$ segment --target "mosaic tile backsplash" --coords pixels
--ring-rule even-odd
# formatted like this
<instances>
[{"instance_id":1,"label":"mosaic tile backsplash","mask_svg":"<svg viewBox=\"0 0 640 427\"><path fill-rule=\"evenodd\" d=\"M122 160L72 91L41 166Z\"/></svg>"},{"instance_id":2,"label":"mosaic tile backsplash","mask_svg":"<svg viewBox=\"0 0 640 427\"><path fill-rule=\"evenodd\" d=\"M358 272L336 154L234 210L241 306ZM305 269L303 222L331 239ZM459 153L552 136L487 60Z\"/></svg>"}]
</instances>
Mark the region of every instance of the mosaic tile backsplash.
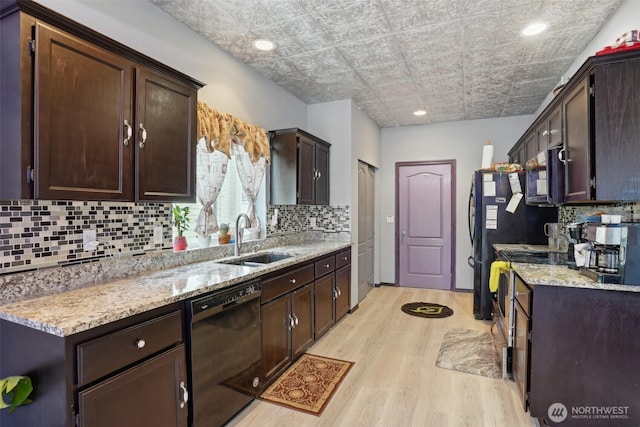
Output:
<instances>
[{"instance_id":1,"label":"mosaic tile backsplash","mask_svg":"<svg viewBox=\"0 0 640 427\"><path fill-rule=\"evenodd\" d=\"M148 203L14 200L10 201L0 201L0 272L5 274L47 267L68 265L96 261L107 257L133 255L165 249L171 250L172 244L172 231L170 223L172 205L167 203ZM275 208L279 209L278 226L267 226L267 237L283 235L310 230L317 230L331 232L349 231L349 207L315 206L269 206L267 218L271 218ZM101 244L93 251L83 251L83 230L95 229L97 239ZM153 244L153 231L156 226L163 226L163 244ZM310 227L310 218L316 218L316 227Z\"/></svg>"}]
</instances>

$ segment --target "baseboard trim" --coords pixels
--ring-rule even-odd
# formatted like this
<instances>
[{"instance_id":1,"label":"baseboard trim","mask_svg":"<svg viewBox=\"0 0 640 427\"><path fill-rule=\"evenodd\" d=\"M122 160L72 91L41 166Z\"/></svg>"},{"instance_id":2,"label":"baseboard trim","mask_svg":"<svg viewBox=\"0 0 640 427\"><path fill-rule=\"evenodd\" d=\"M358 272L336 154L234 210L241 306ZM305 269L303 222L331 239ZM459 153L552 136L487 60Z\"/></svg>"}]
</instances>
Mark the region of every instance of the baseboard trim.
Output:
<instances>
[{"instance_id":1,"label":"baseboard trim","mask_svg":"<svg viewBox=\"0 0 640 427\"><path fill-rule=\"evenodd\" d=\"M376 287L385 286L389 286L394 287L397 285L394 283L384 282L380 282L380 283L376 285Z\"/></svg>"}]
</instances>

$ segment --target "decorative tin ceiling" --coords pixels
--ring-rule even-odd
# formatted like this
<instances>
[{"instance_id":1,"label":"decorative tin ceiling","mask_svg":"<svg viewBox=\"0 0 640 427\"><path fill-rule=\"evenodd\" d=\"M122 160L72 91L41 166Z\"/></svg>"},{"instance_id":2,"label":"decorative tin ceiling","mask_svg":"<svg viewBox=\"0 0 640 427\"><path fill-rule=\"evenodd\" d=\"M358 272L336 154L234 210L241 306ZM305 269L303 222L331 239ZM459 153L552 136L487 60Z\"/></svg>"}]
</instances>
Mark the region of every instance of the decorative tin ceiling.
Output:
<instances>
[{"instance_id":1,"label":"decorative tin ceiling","mask_svg":"<svg viewBox=\"0 0 640 427\"><path fill-rule=\"evenodd\" d=\"M622 0L148 0L267 77L306 103L311 104L350 98L381 127L390 127L530 114L537 109L573 61L586 47ZM537 36L525 38L519 32L533 20L548 23L548 30ZM276 51L259 52L252 46L255 39L269 39L277 43ZM426 110L426 115L418 117L411 114L418 109Z\"/></svg>"}]
</instances>

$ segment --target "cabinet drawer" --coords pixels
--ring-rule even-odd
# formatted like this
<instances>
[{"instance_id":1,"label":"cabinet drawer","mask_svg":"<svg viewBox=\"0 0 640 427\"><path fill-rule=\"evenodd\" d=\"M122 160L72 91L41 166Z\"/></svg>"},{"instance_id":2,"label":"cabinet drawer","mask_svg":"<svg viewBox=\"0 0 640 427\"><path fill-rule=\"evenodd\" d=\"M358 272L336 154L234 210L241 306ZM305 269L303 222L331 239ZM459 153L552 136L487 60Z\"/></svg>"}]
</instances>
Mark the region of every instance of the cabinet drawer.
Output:
<instances>
[{"instance_id":1,"label":"cabinet drawer","mask_svg":"<svg viewBox=\"0 0 640 427\"><path fill-rule=\"evenodd\" d=\"M314 267L312 263L276 277L262 281L262 289L261 300L263 303L293 290L307 283L311 282L314 278Z\"/></svg>"},{"instance_id":2,"label":"cabinet drawer","mask_svg":"<svg viewBox=\"0 0 640 427\"><path fill-rule=\"evenodd\" d=\"M531 306L532 300L531 295L532 291L526 284L526 283L516 276L515 285L515 297L525 312L526 315L530 317L531 315Z\"/></svg>"},{"instance_id":3,"label":"cabinet drawer","mask_svg":"<svg viewBox=\"0 0 640 427\"><path fill-rule=\"evenodd\" d=\"M330 256L315 262L315 279L335 270L336 264L335 256Z\"/></svg>"},{"instance_id":4,"label":"cabinet drawer","mask_svg":"<svg viewBox=\"0 0 640 427\"><path fill-rule=\"evenodd\" d=\"M339 253L335 256L336 260L336 268L338 268L351 263L351 250L349 249L350 250L346 250Z\"/></svg>"},{"instance_id":5,"label":"cabinet drawer","mask_svg":"<svg viewBox=\"0 0 640 427\"><path fill-rule=\"evenodd\" d=\"M78 367L78 385L82 386L117 370L143 359L175 344L182 342L183 338L183 317L181 311L177 311L78 345L77 349Z\"/></svg>"}]
</instances>

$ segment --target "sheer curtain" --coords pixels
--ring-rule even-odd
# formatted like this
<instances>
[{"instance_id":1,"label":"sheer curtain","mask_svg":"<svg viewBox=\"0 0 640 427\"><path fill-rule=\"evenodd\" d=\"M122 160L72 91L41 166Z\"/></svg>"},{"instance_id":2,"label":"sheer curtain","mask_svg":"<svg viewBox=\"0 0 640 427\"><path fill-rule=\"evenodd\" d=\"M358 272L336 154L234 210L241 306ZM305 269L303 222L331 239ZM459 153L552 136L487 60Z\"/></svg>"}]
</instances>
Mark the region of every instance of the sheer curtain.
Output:
<instances>
[{"instance_id":1,"label":"sheer curtain","mask_svg":"<svg viewBox=\"0 0 640 427\"><path fill-rule=\"evenodd\" d=\"M234 138L231 148L232 154L236 163L239 178L244 192L249 200L249 205L247 213L251 223L251 228L255 228L260 226L256 210L256 201L264 175L266 170L267 162L264 157L260 157L257 161L253 162L245 147L238 139Z\"/></svg>"},{"instance_id":2,"label":"sheer curtain","mask_svg":"<svg viewBox=\"0 0 640 427\"><path fill-rule=\"evenodd\" d=\"M202 209L198 217L194 231L200 236L208 236L218 231L218 225L214 206L225 178L227 170L228 156L224 153L217 150L210 151L210 145L206 142L205 138L201 138L197 145L197 165L196 169L197 195L197 201L202 205Z\"/></svg>"}]
</instances>

